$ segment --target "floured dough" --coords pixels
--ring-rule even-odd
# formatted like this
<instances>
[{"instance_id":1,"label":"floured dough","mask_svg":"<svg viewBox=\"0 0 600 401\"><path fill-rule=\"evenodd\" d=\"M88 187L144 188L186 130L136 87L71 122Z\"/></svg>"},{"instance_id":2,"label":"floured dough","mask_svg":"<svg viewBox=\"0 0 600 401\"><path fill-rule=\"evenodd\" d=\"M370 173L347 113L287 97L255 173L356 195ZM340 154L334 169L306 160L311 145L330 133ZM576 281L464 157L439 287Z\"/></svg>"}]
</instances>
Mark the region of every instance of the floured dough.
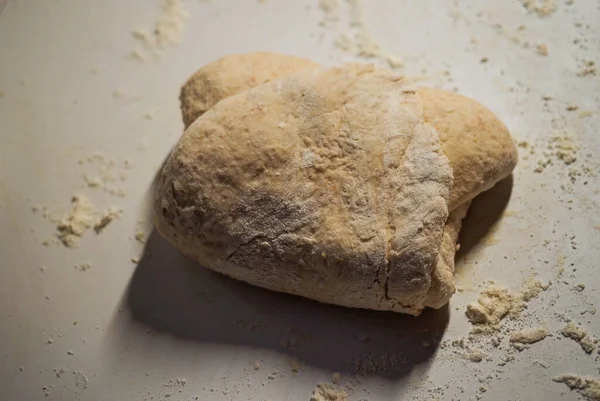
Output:
<instances>
[{"instance_id":1,"label":"floured dough","mask_svg":"<svg viewBox=\"0 0 600 401\"><path fill-rule=\"evenodd\" d=\"M319 68L318 64L310 60L303 58L263 52L263 53L236 54L227 56L217 60L205 66L192 75L182 88L180 96L182 115L185 127L186 128L197 118L219 101L227 97L237 94L261 84L266 83L279 78L297 73L303 70Z\"/></svg>"},{"instance_id":2,"label":"floured dough","mask_svg":"<svg viewBox=\"0 0 600 401\"><path fill-rule=\"evenodd\" d=\"M508 129L493 113L476 101L458 94L437 89L420 87L416 89L422 101L424 121L435 127L439 134L443 151L450 161L453 170L456 177L449 201L449 210L452 211L462 204L472 199L480 193L491 188L500 180L510 175L517 162L517 151ZM180 100L183 120L186 128L197 118L221 100L254 87L262 83L283 78L309 69L324 68L308 59L272 53L249 53L228 55L199 69L182 87Z\"/></svg>"},{"instance_id":3,"label":"floured dough","mask_svg":"<svg viewBox=\"0 0 600 401\"><path fill-rule=\"evenodd\" d=\"M262 79L248 79L253 73L236 74L240 64L217 61L230 67L219 70L222 77L230 77L241 92L237 96L234 89L221 90L206 66L185 84L197 88L197 80L210 83L208 92L196 96L191 88L182 88L182 109L186 125L193 121L167 160L159 182L157 196L157 229L179 248L205 266L255 285L340 305L418 314L426 306L438 308L446 303L454 291L454 256L460 224L473 197L509 174L516 162L516 151L506 128L480 104L461 96L423 88L412 90L395 74L360 64L328 69L291 57L286 64L279 55L280 64L291 65L299 60L295 75L289 69L259 73L275 81L259 85ZM239 56L247 64L265 65L258 62L265 54Z\"/></svg>"}]
</instances>

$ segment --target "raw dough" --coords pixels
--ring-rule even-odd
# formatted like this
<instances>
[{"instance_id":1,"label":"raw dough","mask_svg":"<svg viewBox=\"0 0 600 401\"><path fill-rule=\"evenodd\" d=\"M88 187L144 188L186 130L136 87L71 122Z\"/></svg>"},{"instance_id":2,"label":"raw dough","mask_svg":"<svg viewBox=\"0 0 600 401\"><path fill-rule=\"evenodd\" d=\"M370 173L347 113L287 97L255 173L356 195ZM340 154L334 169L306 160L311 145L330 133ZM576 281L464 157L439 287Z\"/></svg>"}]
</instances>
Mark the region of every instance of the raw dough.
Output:
<instances>
[{"instance_id":1,"label":"raw dough","mask_svg":"<svg viewBox=\"0 0 600 401\"><path fill-rule=\"evenodd\" d=\"M221 100L267 82L297 73L303 70L320 68L320 65L310 60L303 58L263 52L263 53L236 54L223 57L203 67L190 77L181 90L180 96L182 116L186 129L197 118Z\"/></svg>"},{"instance_id":2,"label":"raw dough","mask_svg":"<svg viewBox=\"0 0 600 401\"><path fill-rule=\"evenodd\" d=\"M517 163L517 151L509 132L505 125L490 111L475 100L458 94L431 88L420 87L416 89L423 103L423 117L426 123L433 125L439 133L443 151L450 161L455 177L449 204L450 212L480 193L491 188L500 180L510 175ZM273 53L251 53L228 55L199 69L182 87L180 99L183 120L186 128L206 111L223 99L242 92L263 83L278 79L304 71L324 67L307 59Z\"/></svg>"},{"instance_id":3,"label":"raw dough","mask_svg":"<svg viewBox=\"0 0 600 401\"><path fill-rule=\"evenodd\" d=\"M516 150L505 127L486 109L468 98L431 89L410 90L399 76L363 64L331 69L313 69L304 59L296 69L305 71L296 75L260 72L272 80L282 75L287 78L261 85L232 97L234 90L220 90L205 67L194 75L211 84L208 93L197 100L191 89L182 89L182 109L186 123L195 119L167 160L159 182L157 197L157 228L180 249L206 266L255 285L335 304L417 314L426 306L441 307L454 292L454 258L456 238L471 199L509 174L516 162ZM246 78L234 79L234 87L244 89L262 81L250 79ZM221 76L235 77L239 64L229 63L230 70L220 69ZM243 60L264 55L244 55ZM452 169L459 180L452 181Z\"/></svg>"}]
</instances>

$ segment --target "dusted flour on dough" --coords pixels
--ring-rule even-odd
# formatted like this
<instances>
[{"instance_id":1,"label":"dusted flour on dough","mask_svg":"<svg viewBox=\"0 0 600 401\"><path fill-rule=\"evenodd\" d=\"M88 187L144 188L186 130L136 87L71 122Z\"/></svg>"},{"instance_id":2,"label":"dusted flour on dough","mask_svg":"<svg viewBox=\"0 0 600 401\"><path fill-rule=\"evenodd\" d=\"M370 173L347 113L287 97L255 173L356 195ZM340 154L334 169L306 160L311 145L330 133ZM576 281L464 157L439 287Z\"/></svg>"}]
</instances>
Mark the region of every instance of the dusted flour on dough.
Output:
<instances>
[{"instance_id":1,"label":"dusted flour on dough","mask_svg":"<svg viewBox=\"0 0 600 401\"><path fill-rule=\"evenodd\" d=\"M471 199L511 173L516 163L516 148L507 129L490 111L472 99L439 90L424 88L413 90L397 75L368 66L355 65L327 70L309 60L269 53L227 56L200 69L181 89L181 109L187 129L165 166L157 198L157 228L180 249L207 267L259 286L347 306L399 311L416 314L425 306L436 308L443 306L454 292L454 257L458 232ZM425 158L439 157L439 147L449 161L454 177L444 219L440 213L422 214L444 180L430 186L427 181L437 181L441 170ZM413 137L419 139L404 152L409 124L423 124L424 132ZM358 70L356 85L331 71L346 71ZM405 204L390 205L393 187L407 193L393 195ZM386 134L393 124L399 124L395 136ZM424 174L418 171L426 167L440 170ZM389 136L389 144L380 147L380 140ZM387 76L393 78L385 85L379 78ZM387 179L388 170L399 177ZM359 2L349 2L356 12ZM441 219L445 221L439 237ZM392 160L399 156L407 161Z\"/></svg>"},{"instance_id":2,"label":"dusted flour on dough","mask_svg":"<svg viewBox=\"0 0 600 401\"><path fill-rule=\"evenodd\" d=\"M222 100L190 125L166 163L158 186L157 209L157 228L167 237L205 266L256 285L340 305L418 314L425 306L440 252L444 226L448 216L448 197L453 180L448 160L442 153L437 132L423 123L421 98L394 73L375 71L372 66L350 65L341 68L317 69L265 84ZM445 301L453 294L445 292Z\"/></svg>"},{"instance_id":3,"label":"dusted flour on dough","mask_svg":"<svg viewBox=\"0 0 600 401\"><path fill-rule=\"evenodd\" d=\"M313 70L322 67L309 59L272 53L250 53L225 56L202 67L188 79L181 89L180 96L182 116L185 128L189 127L193 122L220 101L226 98L237 94L262 84L307 70Z\"/></svg>"}]
</instances>

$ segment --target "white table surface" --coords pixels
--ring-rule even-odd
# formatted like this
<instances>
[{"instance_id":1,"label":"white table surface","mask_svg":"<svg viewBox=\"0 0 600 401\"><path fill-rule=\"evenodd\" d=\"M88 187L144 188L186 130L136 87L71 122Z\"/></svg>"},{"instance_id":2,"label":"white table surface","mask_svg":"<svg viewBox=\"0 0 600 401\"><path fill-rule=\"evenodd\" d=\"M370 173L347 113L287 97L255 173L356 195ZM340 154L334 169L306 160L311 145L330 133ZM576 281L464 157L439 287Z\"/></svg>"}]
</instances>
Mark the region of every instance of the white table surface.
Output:
<instances>
[{"instance_id":1,"label":"white table surface","mask_svg":"<svg viewBox=\"0 0 600 401\"><path fill-rule=\"evenodd\" d=\"M568 167L555 161L541 173L532 172L541 153L520 160L512 183L507 181L477 202L465 224L457 276L460 289L446 308L417 317L343 309L253 288L209 272L189 260L153 232L144 247L133 238L137 229L151 230L148 205L154 174L182 131L178 98L180 84L199 67L225 54L263 50L301 55L329 65L353 59L332 45L336 34L347 28L320 27L323 14L314 0L184 0L188 14L182 43L166 49L161 60L132 61L128 56L138 45L131 32L137 28L151 29L162 4L153 0L9 0L0 17L0 339L0 400L308 400L314 386L338 372L354 390L348 400L470 399L499 400L576 400L579 394L550 379L563 372L599 377L599 353L585 354L576 342L557 336L566 314L600 337L600 314L588 313L600 300L600 180L590 174L572 184L566 175ZM594 0L559 1L556 13L544 18L526 11L519 1L365 0L367 27L372 36L406 61L406 75L427 75L424 83L458 90L485 103L509 126L515 137L543 146L552 133L570 133L580 148L578 162L597 172L600 149L600 77L576 75L584 59L600 62L600 3ZM471 328L464 314L466 304L476 299L486 279L515 290L532 274L553 285L528 308L528 322L546 325L554 335L516 355L514 361L498 371L498 357L475 364L439 345L440 341L465 336ZM41 244L54 233L55 225L31 209L37 204L54 212L67 212L72 194L85 193L99 209L120 206L125 213L98 235L87 232L76 249ZM97 152L120 163L129 160L134 164L120 185L126 194L121 198L87 186L81 175L97 171L97 164L78 163ZM353 376L357 361L370 357L389 359L389 365L361 377ZM547 58L536 53L534 46L544 42L550 50ZM514 33L533 45L528 48L510 39ZM73 267L88 260L93 267L85 272ZM566 111L568 104L579 105L579 111ZM586 288L580 293L572 288L581 282ZM138 265L130 260L146 251Z\"/></svg>"}]
</instances>

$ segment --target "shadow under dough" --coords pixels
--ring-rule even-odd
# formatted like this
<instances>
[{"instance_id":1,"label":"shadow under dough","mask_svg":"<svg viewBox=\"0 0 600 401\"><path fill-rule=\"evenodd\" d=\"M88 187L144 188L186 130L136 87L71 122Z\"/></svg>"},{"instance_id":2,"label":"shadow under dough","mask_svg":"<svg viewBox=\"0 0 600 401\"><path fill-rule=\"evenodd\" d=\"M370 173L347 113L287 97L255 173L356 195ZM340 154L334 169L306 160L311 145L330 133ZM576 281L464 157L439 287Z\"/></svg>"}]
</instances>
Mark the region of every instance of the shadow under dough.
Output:
<instances>
[{"instance_id":1,"label":"shadow under dough","mask_svg":"<svg viewBox=\"0 0 600 401\"><path fill-rule=\"evenodd\" d=\"M459 233L458 242L460 246L459 250L456 254L455 261L457 265L492 229L494 225L501 217L510 199L513 186L513 176L512 175L500 181L493 187L474 198L466 216L463 220L462 227Z\"/></svg>"},{"instance_id":2,"label":"shadow under dough","mask_svg":"<svg viewBox=\"0 0 600 401\"><path fill-rule=\"evenodd\" d=\"M418 317L388 312L380 312L346 308L323 304L299 297L265 290L224 276L202 267L182 254L154 230L148 240L144 254L131 280L126 297L131 319L148 325L158 332L164 332L183 338L198 341L250 346L274 350L316 367L349 374L356 373L369 376L379 376L394 379L405 376L417 365L424 362L434 354L449 320L448 307L437 310L427 309Z\"/></svg>"},{"instance_id":3,"label":"shadow under dough","mask_svg":"<svg viewBox=\"0 0 600 401\"><path fill-rule=\"evenodd\" d=\"M130 283L125 299L132 319L148 325L158 332L168 333L189 340L247 346L274 350L320 368L345 373L355 373L396 379L405 376L417 365L425 362L435 353L449 320L448 305L438 310L427 309L418 317L394 313L345 308L319 303L300 297L264 290L224 276L202 267L181 253L154 230L148 239L143 256ZM458 263L490 230L503 213L510 197L513 181L511 175L474 199L459 236L460 249L456 257Z\"/></svg>"}]
</instances>

